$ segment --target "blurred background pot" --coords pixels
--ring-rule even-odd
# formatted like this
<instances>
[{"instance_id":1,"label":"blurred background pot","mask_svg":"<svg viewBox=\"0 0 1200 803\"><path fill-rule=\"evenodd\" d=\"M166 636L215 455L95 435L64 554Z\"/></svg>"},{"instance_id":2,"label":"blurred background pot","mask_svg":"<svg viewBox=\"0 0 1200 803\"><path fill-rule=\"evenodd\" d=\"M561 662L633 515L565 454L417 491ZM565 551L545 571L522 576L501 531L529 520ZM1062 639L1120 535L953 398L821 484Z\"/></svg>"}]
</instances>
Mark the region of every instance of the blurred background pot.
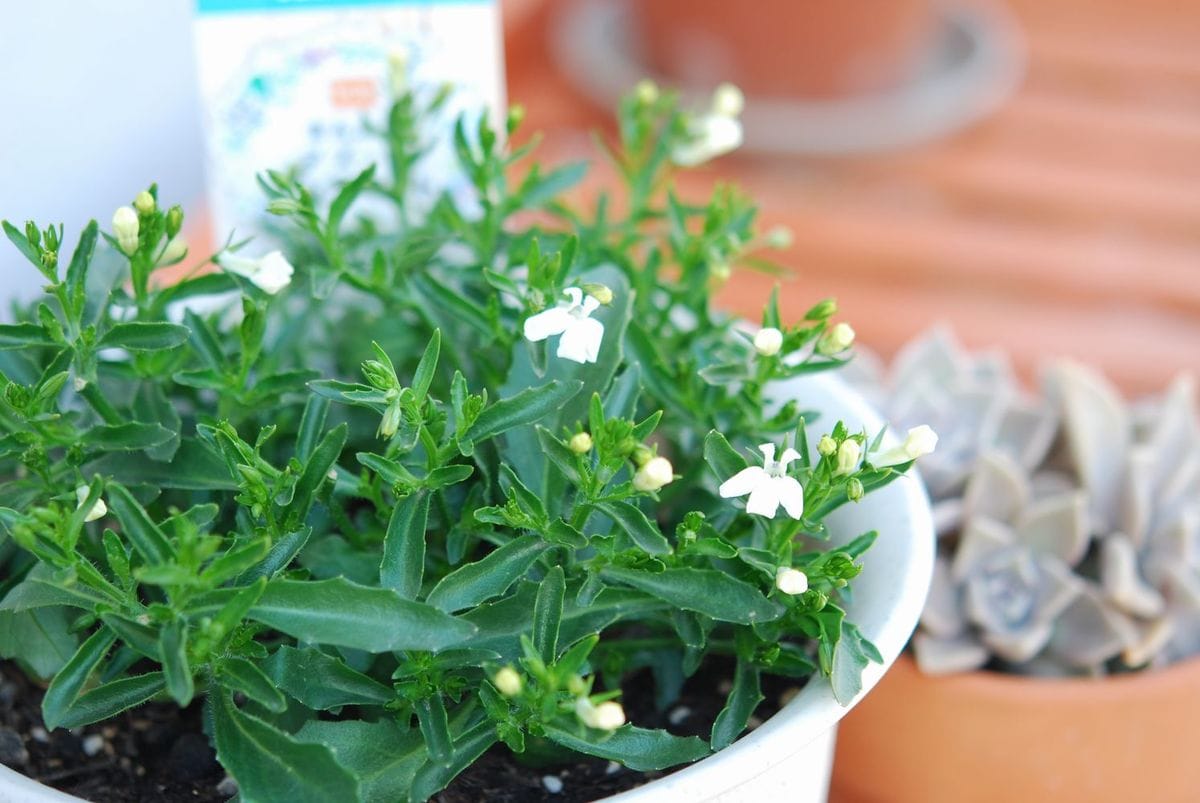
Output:
<instances>
[{"instance_id":1,"label":"blurred background pot","mask_svg":"<svg viewBox=\"0 0 1200 803\"><path fill-rule=\"evenodd\" d=\"M638 0L636 6L637 23L650 63L656 71L690 85L710 85L722 80L731 80L752 95L826 98L887 90L913 77L920 69L937 33L936 3L931 0L888 0L884 2L830 2L826 0L759 0L738 6L725 0Z\"/></svg>"},{"instance_id":2,"label":"blurred background pot","mask_svg":"<svg viewBox=\"0 0 1200 803\"><path fill-rule=\"evenodd\" d=\"M1115 675L1101 679L1020 677L985 671L943 676L922 675L908 656L902 656L865 702L849 714L840 727L831 797L841 803L990 803L1053 800L1057 803L1146 800L1179 802L1195 801L1200 793L1200 765L1195 758L1195 746L1200 743L1200 659L1189 660L1162 670Z\"/></svg>"}]
</instances>

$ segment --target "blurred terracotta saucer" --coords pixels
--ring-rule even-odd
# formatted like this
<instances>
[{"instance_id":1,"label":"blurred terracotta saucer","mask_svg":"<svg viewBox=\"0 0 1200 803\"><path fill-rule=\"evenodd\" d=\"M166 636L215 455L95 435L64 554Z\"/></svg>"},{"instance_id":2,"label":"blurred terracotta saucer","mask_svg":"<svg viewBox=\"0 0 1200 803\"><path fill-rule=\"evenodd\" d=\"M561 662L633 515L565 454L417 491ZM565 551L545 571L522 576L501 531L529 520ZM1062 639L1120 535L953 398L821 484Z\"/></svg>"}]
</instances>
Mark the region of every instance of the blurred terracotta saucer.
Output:
<instances>
[{"instance_id":1,"label":"blurred terracotta saucer","mask_svg":"<svg viewBox=\"0 0 1200 803\"><path fill-rule=\"evenodd\" d=\"M830 99L815 99L748 95L744 115L745 151L779 155L852 155L906 147L951 134L993 112L1015 90L1023 73L1024 51L1014 20L998 6L975 5L940 7L937 33L928 57L910 79L890 89ZM563 6L550 27L551 49L556 63L569 80L598 105L612 108L618 98L645 77L667 86L677 86L678 81L651 68L640 50L628 0L580 0ZM702 108L707 103L713 86L679 86L686 100Z\"/></svg>"}]
</instances>

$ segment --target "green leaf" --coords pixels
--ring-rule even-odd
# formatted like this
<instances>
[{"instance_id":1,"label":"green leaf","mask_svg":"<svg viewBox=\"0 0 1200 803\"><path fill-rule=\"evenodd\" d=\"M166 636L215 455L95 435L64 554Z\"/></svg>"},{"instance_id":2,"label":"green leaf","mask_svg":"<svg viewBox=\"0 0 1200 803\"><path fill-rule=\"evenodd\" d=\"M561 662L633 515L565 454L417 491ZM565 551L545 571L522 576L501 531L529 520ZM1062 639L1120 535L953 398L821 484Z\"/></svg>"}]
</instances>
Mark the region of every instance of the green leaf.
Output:
<instances>
[{"instance_id":1,"label":"green leaf","mask_svg":"<svg viewBox=\"0 0 1200 803\"><path fill-rule=\"evenodd\" d=\"M466 439L474 443L478 443L517 427L534 423L555 412L564 404L578 393L583 383L577 380L567 381L552 381L539 387L528 388L506 399L502 399L487 407L467 430Z\"/></svg>"},{"instance_id":2,"label":"green leaf","mask_svg":"<svg viewBox=\"0 0 1200 803\"><path fill-rule=\"evenodd\" d=\"M56 341L39 325L27 323L17 324L0 324L0 350L36 347L47 347L56 345Z\"/></svg>"},{"instance_id":3,"label":"green leaf","mask_svg":"<svg viewBox=\"0 0 1200 803\"><path fill-rule=\"evenodd\" d=\"M447 764L431 761L427 763L417 772L410 790L408 800L413 803L427 800L447 785L457 775L477 760L497 739L495 724L486 719L468 730L455 740L452 758Z\"/></svg>"},{"instance_id":4,"label":"green leaf","mask_svg":"<svg viewBox=\"0 0 1200 803\"><path fill-rule=\"evenodd\" d=\"M165 689L165 679L160 671L116 680L92 689L81 696L63 712L58 722L59 727L72 729L104 720L147 701Z\"/></svg>"},{"instance_id":5,"label":"green leaf","mask_svg":"<svg viewBox=\"0 0 1200 803\"><path fill-rule=\"evenodd\" d=\"M656 525L652 523L642 511L628 502L620 501L606 501L595 504L597 508L606 515L631 538L636 545L648 554L655 555L665 555L671 552L670 544Z\"/></svg>"},{"instance_id":6,"label":"green leaf","mask_svg":"<svg viewBox=\"0 0 1200 803\"><path fill-rule=\"evenodd\" d=\"M627 768L643 772L660 770L681 764L693 762L710 754L709 746L696 737L679 737L659 729L652 730L626 725L609 734L581 737L556 726L546 725L544 734L554 742L577 752L619 762Z\"/></svg>"},{"instance_id":7,"label":"green leaf","mask_svg":"<svg viewBox=\"0 0 1200 803\"><path fill-rule=\"evenodd\" d=\"M194 680L187 658L187 625L185 621L177 618L160 629L158 650L168 693L181 707L187 706L191 701L195 693Z\"/></svg>"},{"instance_id":8,"label":"green leaf","mask_svg":"<svg viewBox=\"0 0 1200 803\"><path fill-rule=\"evenodd\" d=\"M26 258L29 261L41 271L42 267L40 256L37 250L29 241L23 233L12 224L6 220L0 222L8 238Z\"/></svg>"},{"instance_id":9,"label":"green leaf","mask_svg":"<svg viewBox=\"0 0 1200 803\"><path fill-rule=\"evenodd\" d=\"M244 803L267 803L284 800L294 803L329 803L333 801L356 801L359 796L358 783L348 770L339 764L330 750L322 745L301 742L261 720L237 709L228 693L219 692L213 701L213 737L220 764L238 782L239 798Z\"/></svg>"},{"instance_id":10,"label":"green leaf","mask_svg":"<svg viewBox=\"0 0 1200 803\"><path fill-rule=\"evenodd\" d=\"M746 728L750 718L757 706L764 698L761 692L759 670L744 660L739 660L736 667L732 688L728 696L726 704L717 717L712 728L710 744L714 752L722 750L733 742Z\"/></svg>"},{"instance_id":11,"label":"green leaf","mask_svg":"<svg viewBox=\"0 0 1200 803\"><path fill-rule=\"evenodd\" d=\"M117 425L98 425L84 432L80 442L87 448L105 451L137 451L148 449L168 443L176 437L176 433L156 423L144 423L133 422Z\"/></svg>"},{"instance_id":12,"label":"green leaf","mask_svg":"<svg viewBox=\"0 0 1200 803\"><path fill-rule=\"evenodd\" d=\"M752 624L775 620L785 611L784 607L767 598L756 588L720 571L708 569L675 568L656 573L612 566L603 569L600 575L606 579L629 585L684 609L704 614L715 620L743 624Z\"/></svg>"},{"instance_id":13,"label":"green leaf","mask_svg":"<svg viewBox=\"0 0 1200 803\"><path fill-rule=\"evenodd\" d=\"M108 628L100 628L80 646L75 654L54 677L42 700L43 721L47 728L52 730L58 727L65 712L75 702L90 676L102 660L115 641L115 636Z\"/></svg>"},{"instance_id":14,"label":"green leaf","mask_svg":"<svg viewBox=\"0 0 1200 803\"><path fill-rule=\"evenodd\" d=\"M352 648L377 653L399 650L439 650L462 642L474 635L475 627L466 622L452 617L432 606L404 599L391 590L359 585L343 578L319 581L273 579L248 615L253 619L304 641Z\"/></svg>"},{"instance_id":15,"label":"green leaf","mask_svg":"<svg viewBox=\"0 0 1200 803\"><path fill-rule=\"evenodd\" d=\"M882 656L874 645L861 632L855 625L847 623L843 618L841 629L841 637L837 642L833 655L833 664L830 679L835 698L843 705L849 705L862 689L862 673L871 662L882 663Z\"/></svg>"},{"instance_id":16,"label":"green leaf","mask_svg":"<svg viewBox=\"0 0 1200 803\"><path fill-rule=\"evenodd\" d=\"M553 200L558 196L581 181L589 169L589 163L585 161L577 161L554 169L545 175L532 182L528 187L523 186L520 198L525 208L534 208L539 207Z\"/></svg>"},{"instance_id":17,"label":"green leaf","mask_svg":"<svg viewBox=\"0 0 1200 803\"><path fill-rule=\"evenodd\" d=\"M66 278L67 288L73 304L77 307L76 314L82 309L86 284L87 271L93 257L98 237L98 226L96 220L91 220L82 231L79 240L68 267Z\"/></svg>"},{"instance_id":18,"label":"green leaf","mask_svg":"<svg viewBox=\"0 0 1200 803\"><path fill-rule=\"evenodd\" d=\"M464 565L442 578L428 595L427 602L440 610L450 613L475 606L493 597L505 593L512 584L526 573L536 560L550 545L532 535L519 537L490 553L479 561Z\"/></svg>"},{"instance_id":19,"label":"green leaf","mask_svg":"<svg viewBox=\"0 0 1200 803\"><path fill-rule=\"evenodd\" d=\"M105 625L115 633L124 645L155 661L161 661L159 646L159 632L151 627L131 620L123 616L110 612L101 612L100 617Z\"/></svg>"},{"instance_id":20,"label":"green leaf","mask_svg":"<svg viewBox=\"0 0 1200 803\"><path fill-rule=\"evenodd\" d=\"M307 462L316 446L321 432L324 430L325 422L330 404L329 399L314 394L310 396L305 406L297 436L296 449L296 457L303 462Z\"/></svg>"},{"instance_id":21,"label":"green leaf","mask_svg":"<svg viewBox=\"0 0 1200 803\"><path fill-rule=\"evenodd\" d=\"M426 530L431 494L425 491L417 491L400 501L393 510L385 537L382 561L380 565L380 582L383 587L391 589L405 599L415 599L420 592L424 569L426 542Z\"/></svg>"},{"instance_id":22,"label":"green leaf","mask_svg":"<svg viewBox=\"0 0 1200 803\"><path fill-rule=\"evenodd\" d=\"M413 706L418 718L419 726L431 760L447 767L455 754L446 709L440 693L436 693L416 701Z\"/></svg>"},{"instance_id":23,"label":"green leaf","mask_svg":"<svg viewBox=\"0 0 1200 803\"><path fill-rule=\"evenodd\" d=\"M417 366L411 388L419 403L425 399L434 376L440 351L441 337L441 329L435 329Z\"/></svg>"},{"instance_id":24,"label":"green leaf","mask_svg":"<svg viewBox=\"0 0 1200 803\"><path fill-rule=\"evenodd\" d=\"M556 657L560 625L562 617L565 591L565 577L563 569L560 565L555 565L547 574L540 584L533 611L533 642L545 663L552 663Z\"/></svg>"},{"instance_id":25,"label":"green leaf","mask_svg":"<svg viewBox=\"0 0 1200 803\"><path fill-rule=\"evenodd\" d=\"M291 562L307 543L312 531L311 527L306 527L285 535L272 545L265 558L255 566L244 573L238 580L239 584L250 582L261 577L272 578L276 574L289 566Z\"/></svg>"},{"instance_id":26,"label":"green leaf","mask_svg":"<svg viewBox=\"0 0 1200 803\"><path fill-rule=\"evenodd\" d=\"M354 201L370 183L374 176L375 166L371 165L342 187L331 204L328 217L328 233L336 234L345 215Z\"/></svg>"},{"instance_id":27,"label":"green leaf","mask_svg":"<svg viewBox=\"0 0 1200 803\"><path fill-rule=\"evenodd\" d=\"M303 523L310 509L316 493L323 482L327 481L329 472L335 464L346 441L348 426L343 423L329 431L318 443L305 465L302 473L296 484L292 500L288 508L287 519L289 523L289 529L298 529Z\"/></svg>"},{"instance_id":28,"label":"green leaf","mask_svg":"<svg viewBox=\"0 0 1200 803\"><path fill-rule=\"evenodd\" d=\"M428 757L419 729L405 731L393 720L384 719L374 722L351 720L332 721L308 720L293 736L299 741L324 745L334 752L339 763L354 773L359 782L361 799L365 803L394 803L406 799L416 773Z\"/></svg>"},{"instance_id":29,"label":"green leaf","mask_svg":"<svg viewBox=\"0 0 1200 803\"><path fill-rule=\"evenodd\" d=\"M709 432L704 441L704 459L719 482L723 482L747 467L747 461L739 454L732 447L721 433L714 430Z\"/></svg>"},{"instance_id":30,"label":"green leaf","mask_svg":"<svg viewBox=\"0 0 1200 803\"><path fill-rule=\"evenodd\" d=\"M276 688L276 682L250 661L236 656L223 658L219 665L219 675L222 682L229 689L244 694L270 711L276 713L280 713L287 709L286 697Z\"/></svg>"},{"instance_id":31,"label":"green leaf","mask_svg":"<svg viewBox=\"0 0 1200 803\"><path fill-rule=\"evenodd\" d=\"M150 519L146 511L122 485L111 482L107 488L108 504L121 523L124 536L150 565L154 566L165 563L175 557L174 550L159 527Z\"/></svg>"},{"instance_id":32,"label":"green leaf","mask_svg":"<svg viewBox=\"0 0 1200 803\"><path fill-rule=\"evenodd\" d=\"M423 481L425 487L434 490L463 482L474 474L474 466L462 464L453 464L440 467L430 472Z\"/></svg>"},{"instance_id":33,"label":"green leaf","mask_svg":"<svg viewBox=\"0 0 1200 803\"><path fill-rule=\"evenodd\" d=\"M326 710L348 705L383 705L395 699L395 692L377 681L349 667L343 661L312 648L300 649L284 645L278 648L263 664L264 671L278 687L307 707L318 710Z\"/></svg>"},{"instance_id":34,"label":"green leaf","mask_svg":"<svg viewBox=\"0 0 1200 803\"><path fill-rule=\"evenodd\" d=\"M169 465L146 459L142 456L129 453L113 452L89 463L84 468L85 475L100 474L127 485L153 485L157 487L200 491L223 490L234 490L238 485L232 478L224 461L207 446L194 438L182 438L180 445Z\"/></svg>"},{"instance_id":35,"label":"green leaf","mask_svg":"<svg viewBox=\"0 0 1200 803\"><path fill-rule=\"evenodd\" d=\"M166 322L128 322L115 324L99 339L98 348L122 348L133 351L150 351L174 348L187 341L190 333L186 327Z\"/></svg>"}]
</instances>

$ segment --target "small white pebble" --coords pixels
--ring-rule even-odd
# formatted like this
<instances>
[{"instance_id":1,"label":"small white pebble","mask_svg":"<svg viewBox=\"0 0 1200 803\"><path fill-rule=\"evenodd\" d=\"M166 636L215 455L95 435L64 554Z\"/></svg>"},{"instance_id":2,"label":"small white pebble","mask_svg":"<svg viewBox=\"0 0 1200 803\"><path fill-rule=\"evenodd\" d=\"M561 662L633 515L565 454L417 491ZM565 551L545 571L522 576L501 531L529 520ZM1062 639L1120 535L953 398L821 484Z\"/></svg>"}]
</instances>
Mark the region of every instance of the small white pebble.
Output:
<instances>
[{"instance_id":1,"label":"small white pebble","mask_svg":"<svg viewBox=\"0 0 1200 803\"><path fill-rule=\"evenodd\" d=\"M676 726L680 725L691 716L692 711L689 707L681 705L673 709L668 715L668 720L669 724Z\"/></svg>"},{"instance_id":2,"label":"small white pebble","mask_svg":"<svg viewBox=\"0 0 1200 803\"><path fill-rule=\"evenodd\" d=\"M611 775L615 774L621 770L622 766L618 762L614 761L610 761L607 766L605 771L606 775Z\"/></svg>"},{"instance_id":3,"label":"small white pebble","mask_svg":"<svg viewBox=\"0 0 1200 803\"><path fill-rule=\"evenodd\" d=\"M717 687L717 690L720 695L728 695L733 687L731 679L725 679L720 681Z\"/></svg>"},{"instance_id":4,"label":"small white pebble","mask_svg":"<svg viewBox=\"0 0 1200 803\"><path fill-rule=\"evenodd\" d=\"M563 782L559 777L552 775L547 775L542 777L542 784L549 794L557 794L562 792L564 786Z\"/></svg>"},{"instance_id":5,"label":"small white pebble","mask_svg":"<svg viewBox=\"0 0 1200 803\"><path fill-rule=\"evenodd\" d=\"M105 745L105 739L99 734L90 734L83 739L81 743L81 748L86 755L90 757L94 756L101 752Z\"/></svg>"},{"instance_id":6,"label":"small white pebble","mask_svg":"<svg viewBox=\"0 0 1200 803\"><path fill-rule=\"evenodd\" d=\"M40 726L35 726L30 729L30 736L36 741L43 744L49 742L49 736L46 730Z\"/></svg>"},{"instance_id":7,"label":"small white pebble","mask_svg":"<svg viewBox=\"0 0 1200 803\"><path fill-rule=\"evenodd\" d=\"M238 786L235 780L231 777L227 775L216 785L216 790L218 794L231 797L238 793Z\"/></svg>"}]
</instances>

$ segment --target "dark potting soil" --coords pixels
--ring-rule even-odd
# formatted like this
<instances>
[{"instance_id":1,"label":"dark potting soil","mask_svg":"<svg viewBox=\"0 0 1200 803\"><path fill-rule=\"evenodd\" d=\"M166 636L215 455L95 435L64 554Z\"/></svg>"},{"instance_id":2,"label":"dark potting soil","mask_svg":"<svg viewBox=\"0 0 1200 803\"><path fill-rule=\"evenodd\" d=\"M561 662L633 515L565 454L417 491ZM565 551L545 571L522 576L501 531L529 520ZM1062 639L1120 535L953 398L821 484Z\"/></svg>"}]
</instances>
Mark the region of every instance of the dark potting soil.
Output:
<instances>
[{"instance_id":1,"label":"dark potting soil","mask_svg":"<svg viewBox=\"0 0 1200 803\"><path fill-rule=\"evenodd\" d=\"M201 704L181 710L169 703L147 704L108 721L73 731L44 729L40 706L44 689L30 682L12 662L0 662L0 762L45 784L94 803L216 803L228 800L237 790L226 777L202 731ZM518 762L506 748L498 744L433 799L441 803L584 803L634 788L672 772L636 772L602 759L584 758L570 763L535 767ZM713 661L685 683L679 700L662 712L656 709L649 672L634 674L623 686L623 703L632 721L643 727L663 727L678 735L694 735L706 740L712 723L721 709L732 677L732 664ZM752 728L776 712L797 687L797 680L763 677L764 698L751 721Z\"/></svg>"}]
</instances>

